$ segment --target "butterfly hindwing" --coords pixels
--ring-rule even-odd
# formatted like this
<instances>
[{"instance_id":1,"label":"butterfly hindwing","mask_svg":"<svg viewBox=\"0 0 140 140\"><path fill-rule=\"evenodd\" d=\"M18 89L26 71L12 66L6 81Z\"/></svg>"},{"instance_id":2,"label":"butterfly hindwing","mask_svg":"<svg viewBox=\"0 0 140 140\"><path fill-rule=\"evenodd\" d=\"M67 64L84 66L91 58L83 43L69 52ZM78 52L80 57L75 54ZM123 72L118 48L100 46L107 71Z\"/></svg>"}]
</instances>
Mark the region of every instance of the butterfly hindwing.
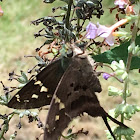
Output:
<instances>
[{"instance_id":1,"label":"butterfly hindwing","mask_svg":"<svg viewBox=\"0 0 140 140\"><path fill-rule=\"evenodd\" d=\"M114 139L115 140L117 140L116 139L107 121L107 117L111 119L114 123L118 124L118 125L126 127L123 123L119 122L115 119L108 115L102 107L101 107L95 92L101 92L101 86L99 81L94 71L93 70L92 66L88 60L88 57L83 57L75 56L74 58L73 56L71 63L61 78L55 91L51 102L50 107L47 118L46 123L44 134L44 140L58 140L64 130L72 120L74 118L78 116L79 116L85 112L89 114L90 116L94 117L98 117L98 116L102 117L107 127Z\"/></svg>"},{"instance_id":2,"label":"butterfly hindwing","mask_svg":"<svg viewBox=\"0 0 140 140\"><path fill-rule=\"evenodd\" d=\"M17 94L13 96L13 97L8 104L8 107L19 109L28 109L37 108L41 107L45 105L49 105L50 103L55 90L61 78L65 71L61 63L62 60L60 59L58 59L50 64L45 68L38 74L28 83L20 90L19 90ZM69 63L69 59L67 58L65 58L65 61L67 62L67 66Z\"/></svg>"},{"instance_id":3,"label":"butterfly hindwing","mask_svg":"<svg viewBox=\"0 0 140 140\"><path fill-rule=\"evenodd\" d=\"M99 104L99 102L95 94L95 92L99 92L101 91L101 87L99 81L96 76L94 71L93 71L92 67L87 58L88 57L82 58L75 56L72 60L72 61L68 68L60 80L54 94L50 107L46 123L45 138L45 140L57 140L58 138L69 123L73 118L78 116L84 112L87 112L88 108L89 110L91 105L94 108L91 108L95 113L93 117L102 115L102 110L103 110Z\"/></svg>"}]
</instances>

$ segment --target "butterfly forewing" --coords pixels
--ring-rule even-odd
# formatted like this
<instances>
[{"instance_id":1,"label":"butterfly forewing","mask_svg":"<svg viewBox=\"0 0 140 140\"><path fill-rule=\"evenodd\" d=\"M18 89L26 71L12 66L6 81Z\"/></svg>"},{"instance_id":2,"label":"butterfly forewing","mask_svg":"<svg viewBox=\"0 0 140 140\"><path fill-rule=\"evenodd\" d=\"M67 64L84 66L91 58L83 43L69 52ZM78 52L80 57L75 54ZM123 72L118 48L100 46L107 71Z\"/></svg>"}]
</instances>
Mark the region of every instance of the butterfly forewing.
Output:
<instances>
[{"instance_id":1,"label":"butterfly forewing","mask_svg":"<svg viewBox=\"0 0 140 140\"><path fill-rule=\"evenodd\" d=\"M19 109L28 109L37 108L41 107L45 105L49 105L50 103L55 90L61 78L64 73L65 70L62 65L61 59L55 61L50 64L45 68L35 77L28 83L14 96L13 97L8 104L8 107ZM67 67L69 64L69 59L67 58L65 58L66 63L67 61Z\"/></svg>"}]
</instances>

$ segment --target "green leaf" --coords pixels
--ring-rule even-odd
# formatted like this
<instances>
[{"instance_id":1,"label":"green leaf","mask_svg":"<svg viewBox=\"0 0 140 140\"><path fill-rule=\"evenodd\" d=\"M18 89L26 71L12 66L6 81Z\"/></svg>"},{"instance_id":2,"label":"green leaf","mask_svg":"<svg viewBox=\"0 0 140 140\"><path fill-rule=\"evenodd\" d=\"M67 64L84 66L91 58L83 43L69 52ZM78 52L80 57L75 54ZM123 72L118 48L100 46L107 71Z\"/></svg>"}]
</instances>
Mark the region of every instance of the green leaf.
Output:
<instances>
[{"instance_id":1,"label":"green leaf","mask_svg":"<svg viewBox=\"0 0 140 140\"><path fill-rule=\"evenodd\" d=\"M134 113L135 115L135 113L140 111L140 107L136 105L123 104L119 104L115 109L115 118L122 114L124 114L125 119L130 119L131 118Z\"/></svg>"},{"instance_id":2,"label":"green leaf","mask_svg":"<svg viewBox=\"0 0 140 140\"><path fill-rule=\"evenodd\" d=\"M48 3L52 3L56 0L45 0L42 2Z\"/></svg>"},{"instance_id":3,"label":"green leaf","mask_svg":"<svg viewBox=\"0 0 140 140\"><path fill-rule=\"evenodd\" d=\"M43 43L46 44L44 45L52 43L54 39L49 39L51 40L47 40Z\"/></svg>"},{"instance_id":4,"label":"green leaf","mask_svg":"<svg viewBox=\"0 0 140 140\"><path fill-rule=\"evenodd\" d=\"M15 131L14 134L13 133L10 137L10 140L14 140L15 139L17 135L17 131Z\"/></svg>"},{"instance_id":5,"label":"green leaf","mask_svg":"<svg viewBox=\"0 0 140 140\"><path fill-rule=\"evenodd\" d=\"M20 77L17 79L19 83L25 84L26 82L26 80L22 77Z\"/></svg>"},{"instance_id":6,"label":"green leaf","mask_svg":"<svg viewBox=\"0 0 140 140\"><path fill-rule=\"evenodd\" d=\"M18 79L17 77L17 80L19 83L24 85L28 83L29 81L27 76L25 72L21 71L21 75Z\"/></svg>"},{"instance_id":7,"label":"green leaf","mask_svg":"<svg viewBox=\"0 0 140 140\"><path fill-rule=\"evenodd\" d=\"M105 52L99 55L93 56L91 57L97 62L99 62L111 64L112 61L116 61L119 62L119 60L123 60L126 65L128 54L128 46L130 45L130 41L128 42L126 42L117 47L116 47L113 49ZM133 69L139 69L140 67L140 58L139 58L136 56L135 55L132 59L131 65L130 69L132 70ZM140 47L140 36L137 36L136 39L136 45L139 45Z\"/></svg>"},{"instance_id":8,"label":"green leaf","mask_svg":"<svg viewBox=\"0 0 140 140\"><path fill-rule=\"evenodd\" d=\"M46 62L39 56L35 56L36 60L38 60L38 66L47 66Z\"/></svg>"},{"instance_id":9,"label":"green leaf","mask_svg":"<svg viewBox=\"0 0 140 140\"><path fill-rule=\"evenodd\" d=\"M82 8L85 3L85 1L84 0L80 0L80 2L79 0L76 6L76 7L80 7L76 9L76 14L79 19L83 19L84 18L84 14Z\"/></svg>"},{"instance_id":10,"label":"green leaf","mask_svg":"<svg viewBox=\"0 0 140 140\"><path fill-rule=\"evenodd\" d=\"M67 11L68 10L68 6L66 5L59 8L62 10ZM61 14L62 16L62 13Z\"/></svg>"},{"instance_id":11,"label":"green leaf","mask_svg":"<svg viewBox=\"0 0 140 140\"><path fill-rule=\"evenodd\" d=\"M132 140L131 136L132 138L135 132L132 128L128 128L120 127L121 126L117 127L114 131L114 134L118 136L117 137L124 135L126 139L127 140Z\"/></svg>"},{"instance_id":12,"label":"green leaf","mask_svg":"<svg viewBox=\"0 0 140 140\"><path fill-rule=\"evenodd\" d=\"M87 6L91 8L94 7L95 4L91 1L87 1L86 4L89 5Z\"/></svg>"},{"instance_id":13,"label":"green leaf","mask_svg":"<svg viewBox=\"0 0 140 140\"><path fill-rule=\"evenodd\" d=\"M20 118L23 118L24 114L22 111L19 115Z\"/></svg>"},{"instance_id":14,"label":"green leaf","mask_svg":"<svg viewBox=\"0 0 140 140\"><path fill-rule=\"evenodd\" d=\"M69 0L60 0L67 3L68 5Z\"/></svg>"},{"instance_id":15,"label":"green leaf","mask_svg":"<svg viewBox=\"0 0 140 140\"><path fill-rule=\"evenodd\" d=\"M36 112L31 112L31 113L33 117L37 117L38 115L38 113Z\"/></svg>"},{"instance_id":16,"label":"green leaf","mask_svg":"<svg viewBox=\"0 0 140 140\"><path fill-rule=\"evenodd\" d=\"M62 57L67 57L67 55L66 46L64 44L60 50L60 53Z\"/></svg>"},{"instance_id":17,"label":"green leaf","mask_svg":"<svg viewBox=\"0 0 140 140\"><path fill-rule=\"evenodd\" d=\"M1 95L0 98L0 105L7 105L11 98L12 97L8 94L9 95Z\"/></svg>"},{"instance_id":18,"label":"green leaf","mask_svg":"<svg viewBox=\"0 0 140 140\"><path fill-rule=\"evenodd\" d=\"M111 96L117 96L122 95L122 91L121 91L118 89L112 86L109 86L108 89L108 95Z\"/></svg>"},{"instance_id":19,"label":"green leaf","mask_svg":"<svg viewBox=\"0 0 140 140\"><path fill-rule=\"evenodd\" d=\"M135 80L131 79L130 81L132 85L138 85L139 84L137 80Z\"/></svg>"},{"instance_id":20,"label":"green leaf","mask_svg":"<svg viewBox=\"0 0 140 140\"><path fill-rule=\"evenodd\" d=\"M20 84L18 85L18 89L19 89L23 88L26 84L25 82L24 84Z\"/></svg>"},{"instance_id":21,"label":"green leaf","mask_svg":"<svg viewBox=\"0 0 140 140\"><path fill-rule=\"evenodd\" d=\"M25 110L24 114L27 116L30 115L31 112L29 110Z\"/></svg>"},{"instance_id":22,"label":"green leaf","mask_svg":"<svg viewBox=\"0 0 140 140\"><path fill-rule=\"evenodd\" d=\"M21 71L21 75L25 80L26 83L29 81L27 76L25 72Z\"/></svg>"}]
</instances>

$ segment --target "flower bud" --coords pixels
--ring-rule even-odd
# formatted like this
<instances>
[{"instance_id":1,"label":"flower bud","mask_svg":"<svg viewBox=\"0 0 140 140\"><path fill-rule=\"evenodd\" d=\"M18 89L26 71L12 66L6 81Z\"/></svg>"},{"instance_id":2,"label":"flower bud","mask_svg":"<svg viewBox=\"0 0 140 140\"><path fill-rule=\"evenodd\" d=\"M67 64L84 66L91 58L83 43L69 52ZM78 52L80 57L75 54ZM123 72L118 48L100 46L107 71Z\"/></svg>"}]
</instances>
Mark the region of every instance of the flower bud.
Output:
<instances>
[{"instance_id":1,"label":"flower bud","mask_svg":"<svg viewBox=\"0 0 140 140\"><path fill-rule=\"evenodd\" d=\"M138 57L140 57L140 51L138 51L137 54Z\"/></svg>"},{"instance_id":2,"label":"flower bud","mask_svg":"<svg viewBox=\"0 0 140 140\"><path fill-rule=\"evenodd\" d=\"M57 54L58 50L54 48L52 48L52 52L55 56Z\"/></svg>"},{"instance_id":3,"label":"flower bud","mask_svg":"<svg viewBox=\"0 0 140 140\"><path fill-rule=\"evenodd\" d=\"M133 46L130 45L128 48L128 53L131 53L133 50Z\"/></svg>"},{"instance_id":4,"label":"flower bud","mask_svg":"<svg viewBox=\"0 0 140 140\"><path fill-rule=\"evenodd\" d=\"M136 54L140 51L140 47L137 45L132 52L133 54L134 55L138 55Z\"/></svg>"},{"instance_id":5,"label":"flower bud","mask_svg":"<svg viewBox=\"0 0 140 140\"><path fill-rule=\"evenodd\" d=\"M110 77L112 76L106 73L103 73L103 78L106 80Z\"/></svg>"},{"instance_id":6,"label":"flower bud","mask_svg":"<svg viewBox=\"0 0 140 140\"><path fill-rule=\"evenodd\" d=\"M116 70L115 73L117 76L122 75L123 75L125 71L123 70Z\"/></svg>"},{"instance_id":7,"label":"flower bud","mask_svg":"<svg viewBox=\"0 0 140 140\"><path fill-rule=\"evenodd\" d=\"M140 111L140 107L139 106L135 106L135 109L137 112Z\"/></svg>"},{"instance_id":8,"label":"flower bud","mask_svg":"<svg viewBox=\"0 0 140 140\"><path fill-rule=\"evenodd\" d=\"M121 61L120 59L118 67L119 65L120 68L121 69L125 69L125 65L122 59Z\"/></svg>"},{"instance_id":9,"label":"flower bud","mask_svg":"<svg viewBox=\"0 0 140 140\"><path fill-rule=\"evenodd\" d=\"M126 37L128 33L127 32L119 31L117 32L113 32L113 36L120 37Z\"/></svg>"},{"instance_id":10,"label":"flower bud","mask_svg":"<svg viewBox=\"0 0 140 140\"><path fill-rule=\"evenodd\" d=\"M111 67L115 72L117 70L117 66L115 66L119 63L115 61L113 61L112 60Z\"/></svg>"},{"instance_id":11,"label":"flower bud","mask_svg":"<svg viewBox=\"0 0 140 140\"><path fill-rule=\"evenodd\" d=\"M127 71L126 73L125 71L121 78L124 80L128 77Z\"/></svg>"}]
</instances>

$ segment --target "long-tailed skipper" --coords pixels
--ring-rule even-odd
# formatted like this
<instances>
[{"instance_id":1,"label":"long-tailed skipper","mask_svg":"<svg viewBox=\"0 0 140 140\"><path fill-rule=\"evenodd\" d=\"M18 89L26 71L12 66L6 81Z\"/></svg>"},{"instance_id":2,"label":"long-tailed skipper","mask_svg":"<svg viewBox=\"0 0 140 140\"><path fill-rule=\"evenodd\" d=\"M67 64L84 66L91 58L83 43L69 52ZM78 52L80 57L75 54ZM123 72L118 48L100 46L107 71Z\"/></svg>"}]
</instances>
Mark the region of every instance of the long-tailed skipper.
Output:
<instances>
[{"instance_id":1,"label":"long-tailed skipper","mask_svg":"<svg viewBox=\"0 0 140 140\"><path fill-rule=\"evenodd\" d=\"M85 112L93 117L98 117L98 116L102 117L104 121L114 140L116 139L107 121L107 117L111 119L115 123L121 126L127 127L125 125L113 118L101 107L95 92L101 92L101 86L99 81L88 58L88 56L84 54L78 54L81 53L80 49L76 47L73 47L73 51L75 55L71 57L64 57L55 61L50 64L45 68L34 78L28 83L12 98L8 104L9 107L19 109L27 109L38 108L46 105L50 105L49 111L47 117L44 133L44 140L58 140L64 130L72 120L74 118L81 115ZM80 51L78 53L74 50Z\"/></svg>"}]
</instances>

